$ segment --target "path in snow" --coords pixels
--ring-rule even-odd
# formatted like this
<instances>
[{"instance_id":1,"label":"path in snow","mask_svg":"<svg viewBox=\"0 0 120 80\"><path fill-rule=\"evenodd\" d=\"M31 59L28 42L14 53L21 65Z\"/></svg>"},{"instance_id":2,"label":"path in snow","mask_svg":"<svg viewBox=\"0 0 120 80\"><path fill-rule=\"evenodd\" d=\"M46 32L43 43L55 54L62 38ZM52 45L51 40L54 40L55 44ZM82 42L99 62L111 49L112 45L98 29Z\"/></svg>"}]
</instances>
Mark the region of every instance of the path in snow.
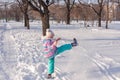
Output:
<instances>
[{"instance_id":1,"label":"path in snow","mask_svg":"<svg viewBox=\"0 0 120 80\"><path fill-rule=\"evenodd\" d=\"M4 71L2 67L2 62L4 61L3 56L3 51L2 53L3 45L3 34L4 28L3 30L3 25L1 25L0 28L0 65L1 63L0 68L0 79L4 79L5 78L4 74L5 75Z\"/></svg>"},{"instance_id":2,"label":"path in snow","mask_svg":"<svg viewBox=\"0 0 120 80\"><path fill-rule=\"evenodd\" d=\"M41 48L42 42L41 44L39 30L33 30L17 29L13 29L14 27L7 23L4 27L5 27L5 30L1 31L2 35L0 38L1 40L2 38L4 39L0 41L1 46L2 44L2 49L0 49L1 52L4 52L0 55L2 60L3 57L3 62L1 63L0 64L3 66L0 66L1 72L0 71L1 77L0 75L0 80L44 80L46 79L47 71L47 61L43 56ZM55 79L53 80L68 80L70 79L66 76L64 75L63 77L62 71L58 68L56 66L55 71L55 75L54 73ZM3 44L2 42L3 40ZM3 56L2 55L3 53Z\"/></svg>"},{"instance_id":3,"label":"path in snow","mask_svg":"<svg viewBox=\"0 0 120 80\"><path fill-rule=\"evenodd\" d=\"M8 25L6 24L7 25L3 25L0 27L1 31L0 29L1 32L0 35L1 33L0 38L0 46L1 44L0 49L0 79L3 80L11 80L10 75L11 77L11 73L10 73L13 69L14 64L15 66L15 60L16 62L15 57L15 53L12 52L14 48L14 44L12 38L11 40L10 31L8 31Z\"/></svg>"}]
</instances>

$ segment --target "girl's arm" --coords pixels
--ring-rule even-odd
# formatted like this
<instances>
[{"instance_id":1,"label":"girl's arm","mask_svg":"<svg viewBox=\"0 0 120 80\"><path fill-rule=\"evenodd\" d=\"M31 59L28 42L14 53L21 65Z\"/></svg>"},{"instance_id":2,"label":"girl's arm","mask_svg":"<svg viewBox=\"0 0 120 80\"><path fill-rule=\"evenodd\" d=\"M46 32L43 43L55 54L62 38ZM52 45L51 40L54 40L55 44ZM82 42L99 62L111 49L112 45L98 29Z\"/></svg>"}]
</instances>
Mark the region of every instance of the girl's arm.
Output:
<instances>
[{"instance_id":1,"label":"girl's arm","mask_svg":"<svg viewBox=\"0 0 120 80\"><path fill-rule=\"evenodd\" d=\"M61 40L61 38L58 38L54 41L53 46L57 46L59 40Z\"/></svg>"}]
</instances>

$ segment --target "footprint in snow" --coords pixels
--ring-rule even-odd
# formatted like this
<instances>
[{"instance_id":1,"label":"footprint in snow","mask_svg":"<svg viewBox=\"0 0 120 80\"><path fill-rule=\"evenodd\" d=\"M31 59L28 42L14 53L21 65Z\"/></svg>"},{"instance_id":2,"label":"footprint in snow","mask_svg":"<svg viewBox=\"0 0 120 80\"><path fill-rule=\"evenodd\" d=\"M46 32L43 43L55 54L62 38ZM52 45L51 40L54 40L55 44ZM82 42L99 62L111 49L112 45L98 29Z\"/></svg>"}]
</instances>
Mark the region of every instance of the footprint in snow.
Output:
<instances>
[{"instance_id":1,"label":"footprint in snow","mask_svg":"<svg viewBox=\"0 0 120 80\"><path fill-rule=\"evenodd\" d=\"M0 47L2 45L1 41L0 43Z\"/></svg>"},{"instance_id":2,"label":"footprint in snow","mask_svg":"<svg viewBox=\"0 0 120 80\"><path fill-rule=\"evenodd\" d=\"M25 75L23 78L23 80L36 80L36 77L31 75Z\"/></svg>"},{"instance_id":3,"label":"footprint in snow","mask_svg":"<svg viewBox=\"0 0 120 80\"><path fill-rule=\"evenodd\" d=\"M41 78L45 79L47 74L47 65L45 63L42 63L38 64L38 65L36 69L38 73Z\"/></svg>"}]
</instances>

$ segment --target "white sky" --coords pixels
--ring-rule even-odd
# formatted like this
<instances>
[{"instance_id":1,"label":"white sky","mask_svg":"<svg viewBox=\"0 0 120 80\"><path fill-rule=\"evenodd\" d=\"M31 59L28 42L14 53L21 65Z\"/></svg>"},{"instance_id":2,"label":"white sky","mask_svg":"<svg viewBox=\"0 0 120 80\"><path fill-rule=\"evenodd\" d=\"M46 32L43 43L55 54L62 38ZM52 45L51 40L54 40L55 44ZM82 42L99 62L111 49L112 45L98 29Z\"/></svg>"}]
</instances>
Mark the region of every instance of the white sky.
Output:
<instances>
[{"instance_id":1,"label":"white sky","mask_svg":"<svg viewBox=\"0 0 120 80\"><path fill-rule=\"evenodd\" d=\"M13 2L15 0L0 0L0 2Z\"/></svg>"},{"instance_id":2,"label":"white sky","mask_svg":"<svg viewBox=\"0 0 120 80\"><path fill-rule=\"evenodd\" d=\"M91 3L96 2L98 0L80 0L84 2ZM14 0L0 0L0 2L12 2L16 0ZM78 0L75 1L77 2ZM61 1L62 1L63 0L61 0Z\"/></svg>"}]
</instances>

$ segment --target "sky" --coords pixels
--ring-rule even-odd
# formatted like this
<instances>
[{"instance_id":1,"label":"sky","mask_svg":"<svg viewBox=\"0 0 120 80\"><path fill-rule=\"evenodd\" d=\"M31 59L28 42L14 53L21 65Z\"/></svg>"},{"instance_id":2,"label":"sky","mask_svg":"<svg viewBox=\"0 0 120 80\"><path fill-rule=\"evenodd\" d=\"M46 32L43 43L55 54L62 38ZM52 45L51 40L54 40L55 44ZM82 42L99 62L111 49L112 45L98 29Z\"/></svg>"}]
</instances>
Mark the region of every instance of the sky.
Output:
<instances>
[{"instance_id":1,"label":"sky","mask_svg":"<svg viewBox=\"0 0 120 80\"><path fill-rule=\"evenodd\" d=\"M15 0L0 0L0 2L13 2Z\"/></svg>"},{"instance_id":2,"label":"sky","mask_svg":"<svg viewBox=\"0 0 120 80\"><path fill-rule=\"evenodd\" d=\"M82 1L90 3L91 2L95 2L97 0L82 0ZM15 0L0 0L1 3L1 1L6 2L13 2ZM77 1L79 0L75 0Z\"/></svg>"},{"instance_id":3,"label":"sky","mask_svg":"<svg viewBox=\"0 0 120 80\"><path fill-rule=\"evenodd\" d=\"M5 1L10 2L15 0L0 0L0 2L3 1L4 2ZM92 1L91 2L97 1L95 0L82 0L86 2Z\"/></svg>"}]
</instances>

